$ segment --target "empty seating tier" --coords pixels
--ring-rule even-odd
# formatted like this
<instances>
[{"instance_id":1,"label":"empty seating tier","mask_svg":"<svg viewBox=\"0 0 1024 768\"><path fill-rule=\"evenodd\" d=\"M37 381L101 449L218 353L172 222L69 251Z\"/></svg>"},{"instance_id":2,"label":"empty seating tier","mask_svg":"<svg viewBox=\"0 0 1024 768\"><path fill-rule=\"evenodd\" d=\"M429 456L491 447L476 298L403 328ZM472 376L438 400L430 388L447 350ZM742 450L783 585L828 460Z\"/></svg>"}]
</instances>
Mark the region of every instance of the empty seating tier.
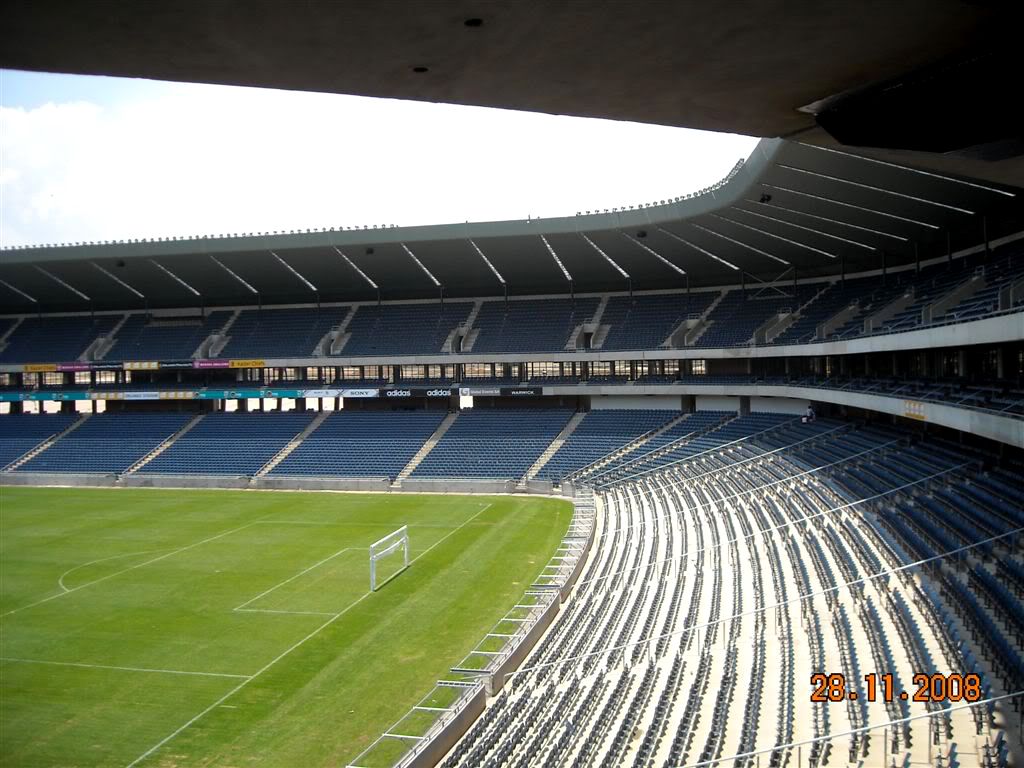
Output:
<instances>
[{"instance_id":1,"label":"empty seating tier","mask_svg":"<svg viewBox=\"0 0 1024 768\"><path fill-rule=\"evenodd\" d=\"M517 479L523 476L565 426L573 412L567 409L499 409L473 408L461 412L433 449L412 473L412 478L484 478Z\"/></svg>"},{"instance_id":2,"label":"empty seating tier","mask_svg":"<svg viewBox=\"0 0 1024 768\"><path fill-rule=\"evenodd\" d=\"M255 474L281 451L287 444L307 427L315 416L314 412L293 411L262 413L215 413L204 416L201 421L166 450L140 469L140 474L251 476Z\"/></svg>"},{"instance_id":3,"label":"empty seating tier","mask_svg":"<svg viewBox=\"0 0 1024 768\"><path fill-rule=\"evenodd\" d=\"M164 413L106 413L91 416L80 426L57 441L19 468L21 472L120 473L125 471L186 425L191 418L190 414Z\"/></svg>"},{"instance_id":4,"label":"empty seating tier","mask_svg":"<svg viewBox=\"0 0 1024 768\"><path fill-rule=\"evenodd\" d=\"M78 417L76 414L11 414L0 417L0 469L4 468L55 435L63 431L73 424Z\"/></svg>"},{"instance_id":5,"label":"empty seating tier","mask_svg":"<svg viewBox=\"0 0 1024 768\"><path fill-rule=\"evenodd\" d=\"M422 304L402 304L373 306L365 305L359 307L345 330L351 335L340 354L351 356L426 354L438 353L452 331L467 319L474 304L465 302L457 303L446 303L442 305L438 303Z\"/></svg>"},{"instance_id":6,"label":"empty seating tier","mask_svg":"<svg viewBox=\"0 0 1024 768\"><path fill-rule=\"evenodd\" d=\"M330 415L269 473L274 476L341 477L396 477L438 427L447 414L443 411L403 411L391 412L343 410Z\"/></svg>"}]
</instances>

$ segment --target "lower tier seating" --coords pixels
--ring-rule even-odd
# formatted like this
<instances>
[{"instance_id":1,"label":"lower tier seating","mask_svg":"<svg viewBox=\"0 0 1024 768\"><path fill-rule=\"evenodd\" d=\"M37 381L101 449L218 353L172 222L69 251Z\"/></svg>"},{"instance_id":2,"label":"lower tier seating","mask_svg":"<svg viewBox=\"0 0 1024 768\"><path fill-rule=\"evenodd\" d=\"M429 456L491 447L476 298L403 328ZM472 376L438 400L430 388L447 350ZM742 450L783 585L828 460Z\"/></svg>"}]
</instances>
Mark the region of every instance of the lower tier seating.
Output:
<instances>
[{"instance_id":1,"label":"lower tier seating","mask_svg":"<svg viewBox=\"0 0 1024 768\"><path fill-rule=\"evenodd\" d=\"M216 413L205 415L198 424L176 441L165 451L141 468L140 474L176 474L250 476L256 473L311 423L316 413L305 411L262 413Z\"/></svg>"},{"instance_id":2,"label":"lower tier seating","mask_svg":"<svg viewBox=\"0 0 1024 768\"><path fill-rule=\"evenodd\" d=\"M473 408L461 412L433 449L412 473L412 478L521 478L564 427L574 412L567 409L501 409Z\"/></svg>"},{"instance_id":3,"label":"lower tier seating","mask_svg":"<svg viewBox=\"0 0 1024 768\"><path fill-rule=\"evenodd\" d=\"M91 416L80 426L20 467L18 471L35 472L102 473L122 473L187 424L191 417L189 414L167 413L104 413Z\"/></svg>"},{"instance_id":4,"label":"lower tier seating","mask_svg":"<svg viewBox=\"0 0 1024 768\"><path fill-rule=\"evenodd\" d=\"M392 412L343 410L332 414L291 453L282 460L269 474L277 476L361 477L386 477L394 479L439 426L447 413L443 411L404 411Z\"/></svg>"}]
</instances>

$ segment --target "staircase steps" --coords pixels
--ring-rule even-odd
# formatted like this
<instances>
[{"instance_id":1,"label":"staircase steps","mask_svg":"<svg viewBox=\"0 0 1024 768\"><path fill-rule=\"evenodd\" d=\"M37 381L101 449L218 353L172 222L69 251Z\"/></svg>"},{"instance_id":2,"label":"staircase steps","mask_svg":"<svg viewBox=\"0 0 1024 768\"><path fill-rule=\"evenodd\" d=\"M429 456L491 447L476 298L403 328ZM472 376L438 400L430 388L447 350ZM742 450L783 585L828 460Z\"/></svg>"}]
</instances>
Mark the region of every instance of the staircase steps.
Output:
<instances>
[{"instance_id":1,"label":"staircase steps","mask_svg":"<svg viewBox=\"0 0 1024 768\"><path fill-rule=\"evenodd\" d=\"M51 446L56 442L85 423L92 414L86 413L62 431L48 438L14 461L2 469L6 472L14 471Z\"/></svg>"},{"instance_id":2,"label":"staircase steps","mask_svg":"<svg viewBox=\"0 0 1024 768\"><path fill-rule=\"evenodd\" d=\"M577 412L570 419L562 430L528 470L523 479L528 480L533 479L537 474L563 445L586 415L586 412Z\"/></svg>"},{"instance_id":3,"label":"staircase steps","mask_svg":"<svg viewBox=\"0 0 1024 768\"><path fill-rule=\"evenodd\" d=\"M325 420L334 411L324 411L319 413L304 430L297 435L255 474L254 478L262 477L268 474L282 461L291 453L311 434L322 425Z\"/></svg>"},{"instance_id":4,"label":"staircase steps","mask_svg":"<svg viewBox=\"0 0 1024 768\"><path fill-rule=\"evenodd\" d=\"M122 476L135 473L141 468L159 455L172 445L175 441L195 427L202 419L204 414L199 414L194 417L179 430L170 436L145 456L137 461L124 472L123 471Z\"/></svg>"},{"instance_id":5,"label":"staircase steps","mask_svg":"<svg viewBox=\"0 0 1024 768\"><path fill-rule=\"evenodd\" d=\"M397 476L395 481L394 486L399 486L404 479L408 478L411 474L426 457L448 430L454 422L458 415L457 411L448 414L434 432L421 447Z\"/></svg>"},{"instance_id":6,"label":"staircase steps","mask_svg":"<svg viewBox=\"0 0 1024 768\"><path fill-rule=\"evenodd\" d=\"M129 317L128 313L122 315L120 319L108 333L99 337L87 347L87 349L78 357L79 361L101 360L109 350L113 347L116 340L116 336Z\"/></svg>"},{"instance_id":7,"label":"staircase steps","mask_svg":"<svg viewBox=\"0 0 1024 768\"><path fill-rule=\"evenodd\" d=\"M231 316L219 330L215 331L202 341L197 349L192 355L193 359L211 358L217 356L223 350L230 338L228 332L241 313L242 309L236 309Z\"/></svg>"},{"instance_id":8,"label":"staircase steps","mask_svg":"<svg viewBox=\"0 0 1024 768\"><path fill-rule=\"evenodd\" d=\"M353 306L342 321L336 327L332 329L320 340L315 349L313 354L322 356L339 354L349 340L351 335L347 332L347 328L358 310L358 306Z\"/></svg>"}]
</instances>

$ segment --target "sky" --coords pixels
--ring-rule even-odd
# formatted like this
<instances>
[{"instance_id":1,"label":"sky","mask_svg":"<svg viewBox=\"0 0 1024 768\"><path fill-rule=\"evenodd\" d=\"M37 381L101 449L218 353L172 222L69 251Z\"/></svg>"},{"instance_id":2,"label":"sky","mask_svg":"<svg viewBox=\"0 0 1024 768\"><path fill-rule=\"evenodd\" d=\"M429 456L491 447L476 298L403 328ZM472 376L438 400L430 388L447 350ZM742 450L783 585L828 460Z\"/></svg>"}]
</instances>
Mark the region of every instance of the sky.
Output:
<instances>
[{"instance_id":1,"label":"sky","mask_svg":"<svg viewBox=\"0 0 1024 768\"><path fill-rule=\"evenodd\" d=\"M450 105L301 92L0 70L0 247L25 245L372 225L411 225L572 215L577 212L641 204L690 193L718 181L756 146L756 138L640 124Z\"/></svg>"}]
</instances>

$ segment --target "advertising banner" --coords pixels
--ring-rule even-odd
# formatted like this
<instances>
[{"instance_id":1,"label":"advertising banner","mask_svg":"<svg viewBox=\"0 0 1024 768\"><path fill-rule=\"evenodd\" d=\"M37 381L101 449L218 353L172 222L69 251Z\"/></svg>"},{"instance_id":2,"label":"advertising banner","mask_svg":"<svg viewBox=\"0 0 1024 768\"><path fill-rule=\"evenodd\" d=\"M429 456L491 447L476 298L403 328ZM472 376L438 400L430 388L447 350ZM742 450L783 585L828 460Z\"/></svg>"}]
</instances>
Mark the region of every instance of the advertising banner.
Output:
<instances>
[{"instance_id":1,"label":"advertising banner","mask_svg":"<svg viewBox=\"0 0 1024 768\"><path fill-rule=\"evenodd\" d=\"M461 396L500 396L502 392L501 388L475 387L464 387L459 389Z\"/></svg>"},{"instance_id":2,"label":"advertising banner","mask_svg":"<svg viewBox=\"0 0 1024 768\"><path fill-rule=\"evenodd\" d=\"M240 360L229 360L229 368L261 368L265 367L265 361L261 359L244 359Z\"/></svg>"},{"instance_id":3,"label":"advertising banner","mask_svg":"<svg viewBox=\"0 0 1024 768\"><path fill-rule=\"evenodd\" d=\"M93 362L89 364L89 370L97 371L108 370L122 370L123 368L122 363L118 362Z\"/></svg>"},{"instance_id":4,"label":"advertising banner","mask_svg":"<svg viewBox=\"0 0 1024 768\"><path fill-rule=\"evenodd\" d=\"M379 396L379 389L345 389L341 391L341 397L346 398L362 399L375 398Z\"/></svg>"},{"instance_id":5,"label":"advertising banner","mask_svg":"<svg viewBox=\"0 0 1024 768\"><path fill-rule=\"evenodd\" d=\"M516 387L500 388L501 396L509 396L513 397L522 396L538 396L542 394L542 387L524 387Z\"/></svg>"},{"instance_id":6,"label":"advertising banner","mask_svg":"<svg viewBox=\"0 0 1024 768\"><path fill-rule=\"evenodd\" d=\"M222 368L229 368L229 361L225 360L212 360L202 359L193 361L193 367L199 369Z\"/></svg>"},{"instance_id":7,"label":"advertising banner","mask_svg":"<svg viewBox=\"0 0 1024 768\"><path fill-rule=\"evenodd\" d=\"M125 370L157 370L160 366L157 361L126 361L122 363Z\"/></svg>"},{"instance_id":8,"label":"advertising banner","mask_svg":"<svg viewBox=\"0 0 1024 768\"><path fill-rule=\"evenodd\" d=\"M309 398L330 398L343 396L342 395L343 390L334 388L329 388L325 389L309 389L299 390L300 394L299 396Z\"/></svg>"},{"instance_id":9,"label":"advertising banner","mask_svg":"<svg viewBox=\"0 0 1024 768\"><path fill-rule=\"evenodd\" d=\"M23 372L28 373L57 372L57 368L56 364L41 364L37 363L35 364L25 364L23 367Z\"/></svg>"},{"instance_id":10,"label":"advertising banner","mask_svg":"<svg viewBox=\"0 0 1024 768\"><path fill-rule=\"evenodd\" d=\"M180 369L194 369L194 361L190 359L191 360L163 361L160 362L159 367L161 369L175 370Z\"/></svg>"},{"instance_id":11,"label":"advertising banner","mask_svg":"<svg viewBox=\"0 0 1024 768\"><path fill-rule=\"evenodd\" d=\"M83 363L66 363L56 365L56 371L68 372L87 371L91 369L90 364L82 362Z\"/></svg>"}]
</instances>

